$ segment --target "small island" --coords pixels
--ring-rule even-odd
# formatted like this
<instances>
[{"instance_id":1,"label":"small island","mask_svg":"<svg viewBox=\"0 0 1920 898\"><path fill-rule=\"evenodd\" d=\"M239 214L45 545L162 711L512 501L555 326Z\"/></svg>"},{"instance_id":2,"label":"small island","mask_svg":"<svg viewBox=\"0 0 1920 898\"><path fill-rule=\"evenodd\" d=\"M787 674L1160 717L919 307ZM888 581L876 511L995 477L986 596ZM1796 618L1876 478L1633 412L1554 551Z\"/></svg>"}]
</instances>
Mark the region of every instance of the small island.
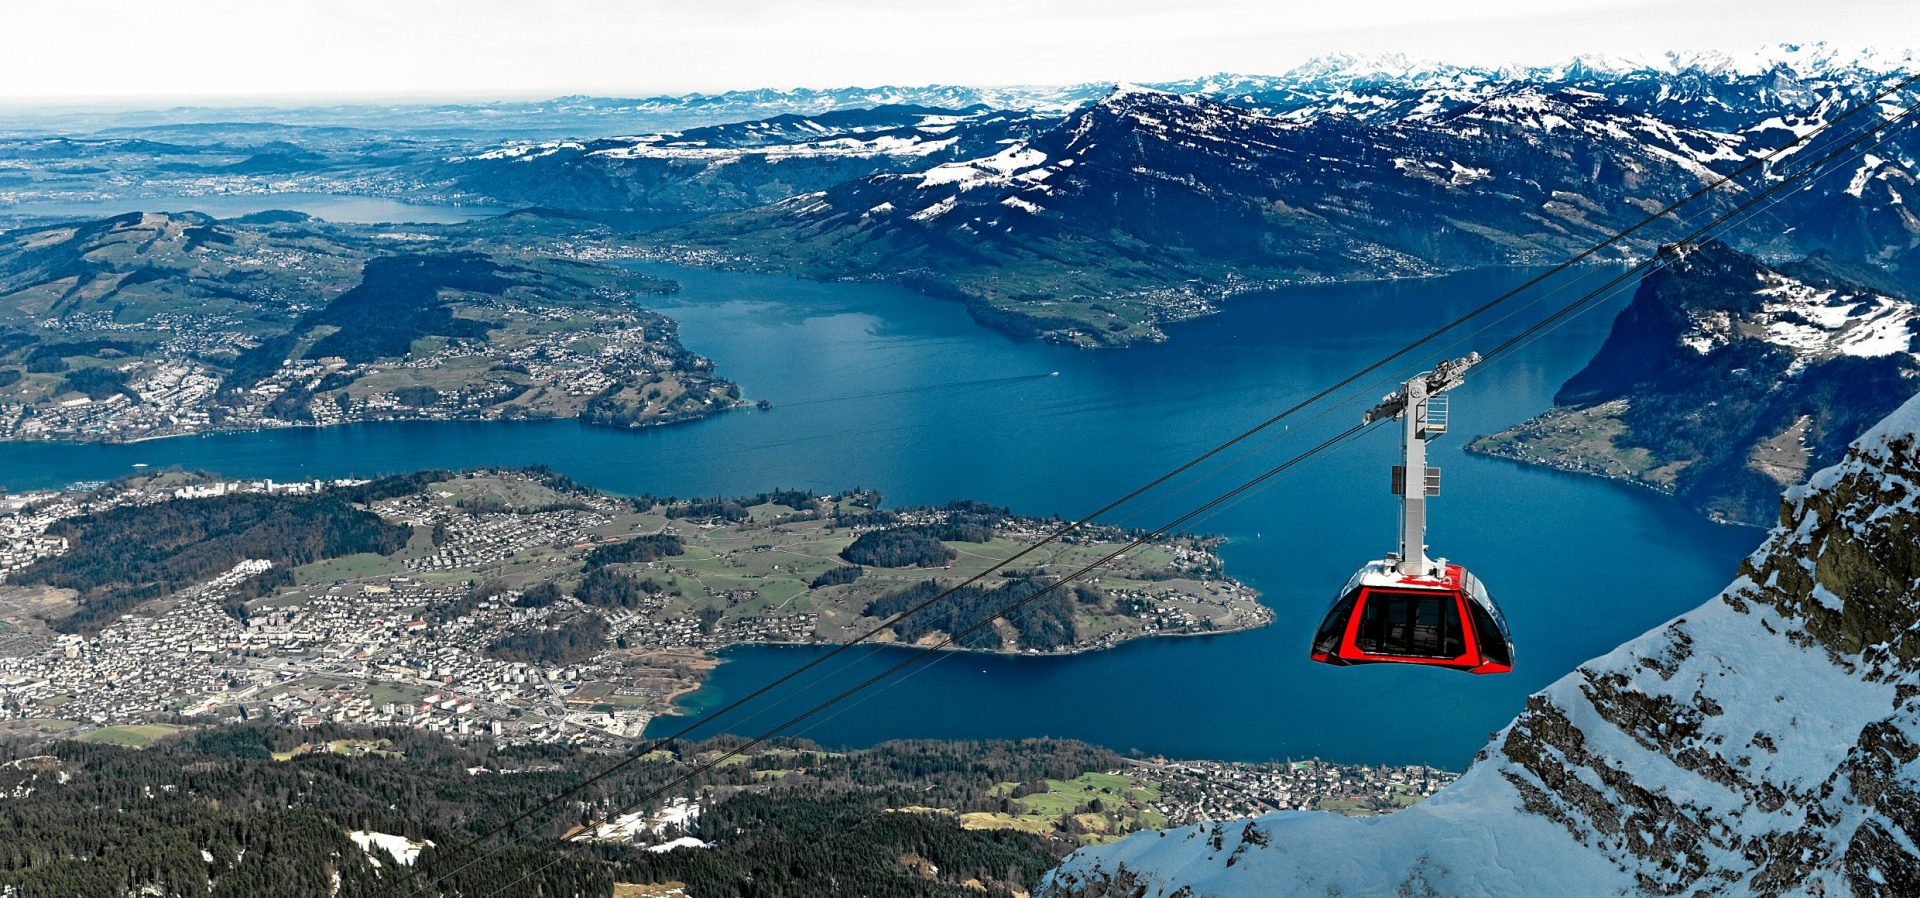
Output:
<instances>
[{"instance_id":1,"label":"small island","mask_svg":"<svg viewBox=\"0 0 1920 898\"><path fill-rule=\"evenodd\" d=\"M526 742L623 744L702 680L722 647L750 643L846 643L883 626L875 641L1001 653L1052 654L1097 650L1142 637L1223 633L1272 622L1253 589L1224 576L1213 536L1158 537L981 629L972 624L1132 542L1138 531L1092 525L963 587L964 582L1036 543L1062 523L976 502L889 510L867 490L828 495L785 489L739 498L622 497L599 493L544 470L424 471L370 481L275 483L172 471L132 477L93 490L10 496L0 518L0 728L64 728L265 718L295 724L393 725ZM954 587L958 590L903 621L890 619Z\"/></svg>"}]
</instances>

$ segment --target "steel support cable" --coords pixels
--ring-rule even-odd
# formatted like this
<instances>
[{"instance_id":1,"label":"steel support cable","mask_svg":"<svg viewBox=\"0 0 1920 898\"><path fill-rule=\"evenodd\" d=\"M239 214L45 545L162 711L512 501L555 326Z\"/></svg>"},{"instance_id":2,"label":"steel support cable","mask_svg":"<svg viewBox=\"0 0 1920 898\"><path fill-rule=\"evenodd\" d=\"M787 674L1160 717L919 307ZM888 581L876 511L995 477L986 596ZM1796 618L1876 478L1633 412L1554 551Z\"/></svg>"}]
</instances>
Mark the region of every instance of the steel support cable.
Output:
<instances>
[{"instance_id":1,"label":"steel support cable","mask_svg":"<svg viewBox=\"0 0 1920 898\"><path fill-rule=\"evenodd\" d=\"M969 626L933 644L919 648L907 658L821 702L764 733L701 764L666 783L651 790L596 821L557 838L546 846L549 850L562 847L583 834L593 832L606 821L616 819L663 796L691 780L776 737L820 713L936 653L943 652L954 643L1126 554L1198 517L1218 505L1271 480L1343 442L1384 423L1377 421L1352 426L1148 533L1141 534L1119 548ZM485 898L499 896L560 862L557 856L515 880L487 893Z\"/></svg>"},{"instance_id":2,"label":"steel support cable","mask_svg":"<svg viewBox=\"0 0 1920 898\"><path fill-rule=\"evenodd\" d=\"M1351 374L1086 515L1055 530L1006 559L919 604L905 610L862 634L718 709L705 714L672 734L659 738L598 773L452 849L451 853L461 853L512 829L529 818L633 765L665 744L681 738L861 644L940 601L1041 548L1059 540L1114 509L1184 473L1330 395L1379 370L1553 276L1589 258L1681 208L1820 135L1837 124L1920 80L1919 72L1900 81L1774 149L1755 156L1741 166L1565 260L1363 368ZM425 883L429 886L465 870L495 853L490 851ZM397 890L418 878L417 866L391 888Z\"/></svg>"}]
</instances>

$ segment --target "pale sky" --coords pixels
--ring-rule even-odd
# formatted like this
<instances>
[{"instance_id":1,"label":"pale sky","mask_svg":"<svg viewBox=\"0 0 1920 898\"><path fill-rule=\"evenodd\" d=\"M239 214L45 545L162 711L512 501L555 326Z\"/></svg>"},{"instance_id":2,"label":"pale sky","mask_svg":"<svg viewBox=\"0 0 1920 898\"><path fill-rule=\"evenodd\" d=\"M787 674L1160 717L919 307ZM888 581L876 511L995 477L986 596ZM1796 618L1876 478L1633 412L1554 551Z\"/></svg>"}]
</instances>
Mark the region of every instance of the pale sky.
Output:
<instances>
[{"instance_id":1,"label":"pale sky","mask_svg":"<svg viewBox=\"0 0 1920 898\"><path fill-rule=\"evenodd\" d=\"M14 0L0 7L0 103L177 102L455 97L527 98L575 93L626 96L767 87L945 83L987 85L1170 80L1224 71L1271 74L1325 52L1388 53L1459 63L1550 63L1580 53L1641 55L1669 49L1747 51L1771 43L1818 41L1899 53L1920 47L1920 14L1915 0L1249 0L629 0Z\"/></svg>"}]
</instances>

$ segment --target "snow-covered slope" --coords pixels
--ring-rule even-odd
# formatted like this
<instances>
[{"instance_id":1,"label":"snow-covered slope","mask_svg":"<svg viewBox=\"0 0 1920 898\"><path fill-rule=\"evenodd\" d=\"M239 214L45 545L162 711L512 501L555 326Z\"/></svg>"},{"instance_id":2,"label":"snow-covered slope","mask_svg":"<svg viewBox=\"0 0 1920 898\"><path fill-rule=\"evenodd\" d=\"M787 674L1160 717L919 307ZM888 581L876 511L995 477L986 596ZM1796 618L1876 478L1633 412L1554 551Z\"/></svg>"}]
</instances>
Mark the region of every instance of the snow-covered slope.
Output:
<instances>
[{"instance_id":1,"label":"snow-covered slope","mask_svg":"<svg viewBox=\"0 0 1920 898\"><path fill-rule=\"evenodd\" d=\"M1678 497L1715 520L1766 527L1775 520L1779 491L1843 457L1852 439L1920 388L1920 309L1884 273L1824 256L1771 265L1716 241L1666 248L1667 263L1645 277L1597 354L1556 393L1554 409L1501 433L1473 441L1471 451L1632 481Z\"/></svg>"},{"instance_id":2,"label":"snow-covered slope","mask_svg":"<svg viewBox=\"0 0 1920 898\"><path fill-rule=\"evenodd\" d=\"M518 140L448 160L419 173L422 181L455 193L480 195L507 203L590 211L612 211L669 216L751 206L878 173L917 169L996 153L1005 144L1028 137L1056 122L1054 117L976 107L956 110L906 105L839 110L812 116L790 115L649 135L578 140Z\"/></svg>"},{"instance_id":3,"label":"snow-covered slope","mask_svg":"<svg viewBox=\"0 0 1920 898\"><path fill-rule=\"evenodd\" d=\"M1914 895L1920 883L1920 397L1915 397L1855 442L1846 459L1788 492L1777 527L1721 596L1575 671L1536 695L1458 782L1408 811L1365 821L1318 813L1284 812L1245 822L1143 834L1071 855L1041 889L1046 896L1115 896L1448 895L1471 896L1606 895Z\"/></svg>"}]
</instances>

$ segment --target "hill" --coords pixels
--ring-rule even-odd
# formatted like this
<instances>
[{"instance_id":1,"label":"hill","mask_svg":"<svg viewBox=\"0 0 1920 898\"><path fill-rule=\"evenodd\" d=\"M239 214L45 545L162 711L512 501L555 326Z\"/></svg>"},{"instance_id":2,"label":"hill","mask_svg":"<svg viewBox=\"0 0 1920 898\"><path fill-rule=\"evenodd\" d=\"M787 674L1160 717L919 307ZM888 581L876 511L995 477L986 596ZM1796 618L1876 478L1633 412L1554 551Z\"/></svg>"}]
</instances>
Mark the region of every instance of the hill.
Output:
<instances>
[{"instance_id":1,"label":"hill","mask_svg":"<svg viewBox=\"0 0 1920 898\"><path fill-rule=\"evenodd\" d=\"M639 306L643 299L678 287L614 267L543 255L525 235L553 226L540 216L510 216L475 229L416 233L327 224L290 212L221 221L199 213L134 213L100 220L31 227L0 233L0 439L125 440L219 430L389 419L579 418L627 428L700 417L738 404L738 389L713 375L712 364L679 345L674 322Z\"/></svg>"},{"instance_id":2,"label":"hill","mask_svg":"<svg viewBox=\"0 0 1920 898\"><path fill-rule=\"evenodd\" d=\"M1773 522L1778 491L1842 457L1849 439L1894 409L1920 382L1920 311L1912 301L1849 281L1856 276L1891 283L1863 267L1836 265L1830 257L1772 267L1717 242L1668 248L1671 263L1645 277L1596 356L1557 392L1555 408L1536 419L1471 444L1472 451L1631 481L1677 496L1717 520L1760 526Z\"/></svg>"}]
</instances>

